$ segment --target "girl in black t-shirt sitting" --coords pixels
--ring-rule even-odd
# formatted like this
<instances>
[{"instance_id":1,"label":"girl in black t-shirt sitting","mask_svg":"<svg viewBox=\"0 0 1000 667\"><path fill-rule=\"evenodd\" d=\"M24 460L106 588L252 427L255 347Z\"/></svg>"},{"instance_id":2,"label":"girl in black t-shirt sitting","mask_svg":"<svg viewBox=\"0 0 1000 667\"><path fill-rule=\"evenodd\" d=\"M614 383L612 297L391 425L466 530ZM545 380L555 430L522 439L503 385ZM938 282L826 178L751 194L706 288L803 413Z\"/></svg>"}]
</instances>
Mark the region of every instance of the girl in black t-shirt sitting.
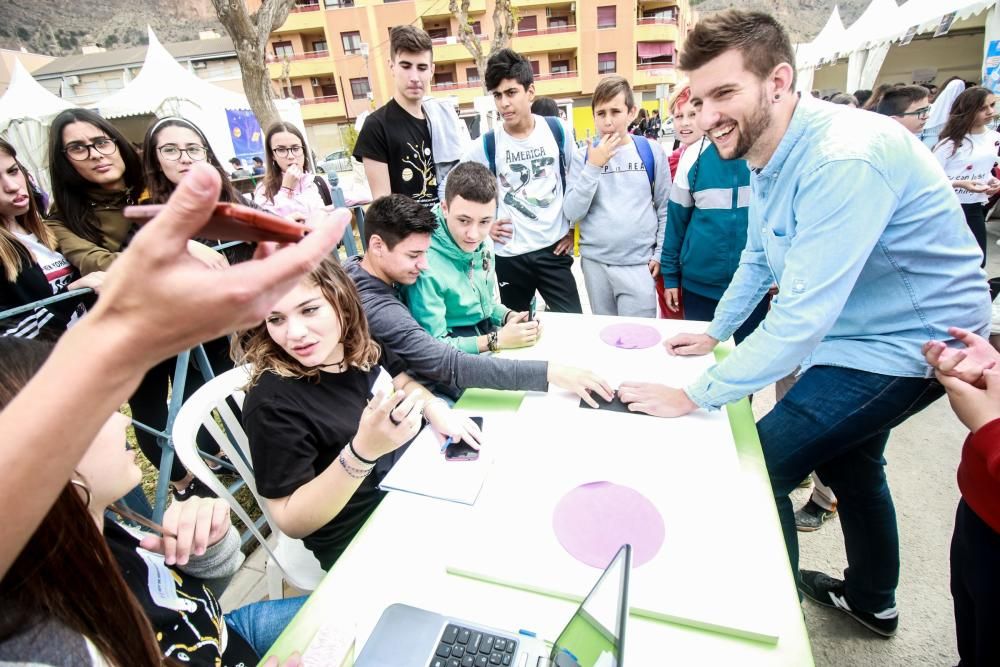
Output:
<instances>
[{"instance_id":1,"label":"girl in black t-shirt sitting","mask_svg":"<svg viewBox=\"0 0 1000 667\"><path fill-rule=\"evenodd\" d=\"M478 448L482 434L471 420L454 414L444 400L435 397L408 375L399 359L372 340L355 286L337 262L329 258L276 304L264 323L239 335L236 344L243 361L252 364L251 382L244 405L244 425L249 441L257 487L278 527L290 537L301 538L326 570L334 563L383 496L377 485L396 459L400 447L415 437L425 417L437 431Z\"/></svg>"}]
</instances>

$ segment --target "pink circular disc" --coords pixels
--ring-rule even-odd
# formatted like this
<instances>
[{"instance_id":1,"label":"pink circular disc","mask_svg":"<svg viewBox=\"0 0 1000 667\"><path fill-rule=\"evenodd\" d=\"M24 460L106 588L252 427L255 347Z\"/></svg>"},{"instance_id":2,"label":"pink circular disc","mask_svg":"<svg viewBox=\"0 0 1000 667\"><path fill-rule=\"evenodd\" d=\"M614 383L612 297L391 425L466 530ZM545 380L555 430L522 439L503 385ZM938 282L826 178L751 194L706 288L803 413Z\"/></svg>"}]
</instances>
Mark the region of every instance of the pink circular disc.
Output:
<instances>
[{"instance_id":1,"label":"pink circular disc","mask_svg":"<svg viewBox=\"0 0 1000 667\"><path fill-rule=\"evenodd\" d=\"M561 545L576 559L595 568L605 568L623 544L631 544L633 566L638 567L655 557L664 542L665 528L662 517L651 501L634 489L605 481L596 481L579 486L567 493L557 504L553 513L553 529Z\"/></svg>"},{"instance_id":2,"label":"pink circular disc","mask_svg":"<svg viewBox=\"0 0 1000 667\"><path fill-rule=\"evenodd\" d=\"M661 341L661 336L655 328L646 325L636 324L623 324L610 325L601 330L600 337L606 344L623 349L640 349L652 347Z\"/></svg>"}]
</instances>

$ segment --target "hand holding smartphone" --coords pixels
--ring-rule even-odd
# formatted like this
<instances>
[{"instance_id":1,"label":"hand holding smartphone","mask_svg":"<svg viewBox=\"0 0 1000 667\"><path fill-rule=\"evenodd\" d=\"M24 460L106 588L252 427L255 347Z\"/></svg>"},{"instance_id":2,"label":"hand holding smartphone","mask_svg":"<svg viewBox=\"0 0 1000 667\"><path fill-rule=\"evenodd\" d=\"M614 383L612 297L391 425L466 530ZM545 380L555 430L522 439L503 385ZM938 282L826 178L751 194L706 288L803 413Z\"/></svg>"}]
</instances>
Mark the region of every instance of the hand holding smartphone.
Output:
<instances>
[{"instance_id":1,"label":"hand holding smartphone","mask_svg":"<svg viewBox=\"0 0 1000 667\"><path fill-rule=\"evenodd\" d=\"M305 224L294 222L270 213L247 206L225 202L217 203L208 222L198 233L198 237L232 241L293 243L299 241L313 229ZM143 224L159 214L164 205L127 206L123 211L124 217L135 220L139 224Z\"/></svg>"},{"instance_id":2,"label":"hand holding smartphone","mask_svg":"<svg viewBox=\"0 0 1000 667\"><path fill-rule=\"evenodd\" d=\"M445 440L443 448L446 461L476 461L479 457L479 451L473 448L463 441L454 442L450 436ZM472 417L470 418L481 430L483 425L483 417Z\"/></svg>"}]
</instances>

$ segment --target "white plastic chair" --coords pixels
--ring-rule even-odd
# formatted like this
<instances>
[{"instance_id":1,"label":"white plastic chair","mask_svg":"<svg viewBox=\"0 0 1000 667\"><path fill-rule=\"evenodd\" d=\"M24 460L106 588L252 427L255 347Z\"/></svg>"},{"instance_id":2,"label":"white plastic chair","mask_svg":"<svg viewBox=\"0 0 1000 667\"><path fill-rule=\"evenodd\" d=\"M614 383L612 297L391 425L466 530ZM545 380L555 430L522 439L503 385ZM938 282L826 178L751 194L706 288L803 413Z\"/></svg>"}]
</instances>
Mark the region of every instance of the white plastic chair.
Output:
<instances>
[{"instance_id":1,"label":"white plastic chair","mask_svg":"<svg viewBox=\"0 0 1000 667\"><path fill-rule=\"evenodd\" d=\"M282 577L303 592L315 590L325 574L316 558L305 546L301 540L291 538L281 532L266 507L256 488L247 437L239 421L225 400L231 396L241 408L245 397L243 389L249 381L249 365L225 372L203 385L182 406L174 422L172 433L174 448L183 465L221 498L225 499L268 554L265 572L269 599L279 599L283 597ZM236 469L257 501L276 541L273 549L259 532L246 512L203 460L197 448L196 435L201 427L205 427ZM214 413L218 414L235 441L231 440L215 420Z\"/></svg>"}]
</instances>

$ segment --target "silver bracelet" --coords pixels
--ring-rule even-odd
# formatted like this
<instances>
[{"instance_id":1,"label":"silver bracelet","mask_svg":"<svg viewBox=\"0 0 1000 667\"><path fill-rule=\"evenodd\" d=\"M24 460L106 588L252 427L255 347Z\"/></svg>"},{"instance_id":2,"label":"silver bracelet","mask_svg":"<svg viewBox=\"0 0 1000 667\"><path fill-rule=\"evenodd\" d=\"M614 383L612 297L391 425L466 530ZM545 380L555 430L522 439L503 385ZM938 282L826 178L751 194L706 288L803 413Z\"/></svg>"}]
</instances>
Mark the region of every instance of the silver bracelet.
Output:
<instances>
[{"instance_id":1,"label":"silver bracelet","mask_svg":"<svg viewBox=\"0 0 1000 667\"><path fill-rule=\"evenodd\" d=\"M348 464L342 451L339 457L339 462L349 476L355 479L363 479L369 475L374 468L374 466L364 469L355 467Z\"/></svg>"}]
</instances>

